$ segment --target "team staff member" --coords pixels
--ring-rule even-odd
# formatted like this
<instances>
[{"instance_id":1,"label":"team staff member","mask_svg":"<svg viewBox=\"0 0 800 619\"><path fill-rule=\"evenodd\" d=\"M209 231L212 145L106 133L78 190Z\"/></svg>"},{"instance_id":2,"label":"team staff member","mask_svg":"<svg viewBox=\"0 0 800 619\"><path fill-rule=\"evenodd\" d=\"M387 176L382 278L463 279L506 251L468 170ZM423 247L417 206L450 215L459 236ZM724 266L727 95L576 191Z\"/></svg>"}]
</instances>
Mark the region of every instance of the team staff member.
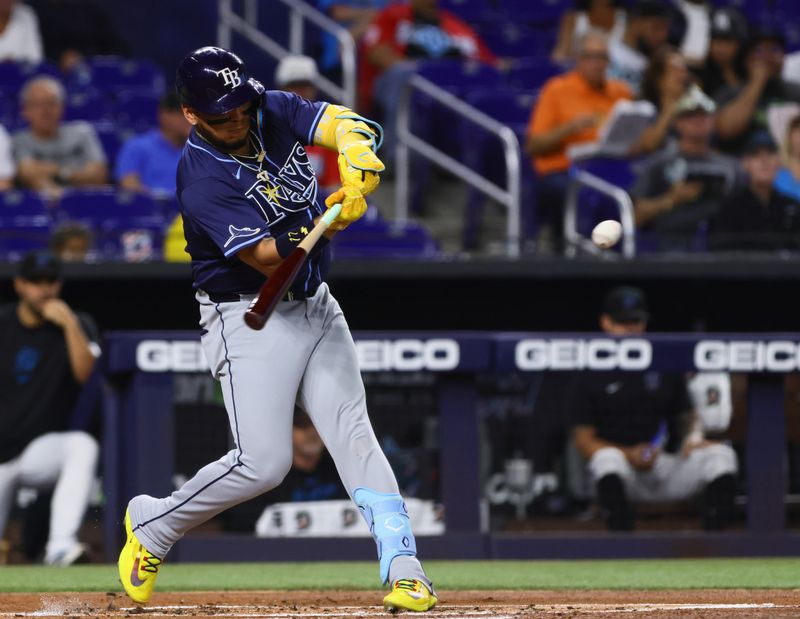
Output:
<instances>
[{"instance_id":1,"label":"team staff member","mask_svg":"<svg viewBox=\"0 0 800 619\"><path fill-rule=\"evenodd\" d=\"M334 460L345 487L360 509L378 545L381 581L392 586L383 603L388 609L430 610L438 600L416 556L416 544L397 482L370 426L354 343L341 310L324 282L330 260L326 242L320 242L261 332L247 328L242 318L267 275L301 242L323 210L316 201L317 182L304 147L313 144L337 150L342 187L328 198L327 204L342 203L342 210L327 237L365 214L364 195L376 188L383 165L375 154L381 139L381 127L341 106L308 100L284 91L268 91L248 75L240 57L217 47L204 47L189 54L178 66L176 82L184 113L193 128L179 164L177 187L200 313L203 348L213 375L220 381L236 447L219 460L206 466L171 496L161 499L143 495L131 499L125 518L127 541L119 557L119 575L125 590L134 601L144 603L150 598L162 559L185 532L228 508L278 486L292 465L292 419L296 404L309 415Z\"/></svg>"},{"instance_id":2,"label":"team staff member","mask_svg":"<svg viewBox=\"0 0 800 619\"><path fill-rule=\"evenodd\" d=\"M729 446L704 440L701 425L691 406L685 380L682 375L648 371L640 373L615 371L611 372L587 372L579 375L572 389L572 410L575 423L574 438L577 449L586 459L599 504L610 530L631 530L635 527L632 501L655 502L683 500L704 492L703 527L711 530L724 528L729 522L733 509L737 467L736 455ZM604 302L600 323L604 332L616 336L630 336L644 333L649 316L643 292L637 288L619 287L609 293ZM668 453L665 448L676 441L670 439L684 435L678 453ZM687 416L689 431L681 431Z\"/></svg>"},{"instance_id":3,"label":"team staff member","mask_svg":"<svg viewBox=\"0 0 800 619\"><path fill-rule=\"evenodd\" d=\"M52 254L36 252L27 255L21 262L13 284L19 299L18 303L0 308L0 333L3 343L0 354L0 391L3 395L3 404L0 410L0 539L19 486L53 490L50 526L45 558L47 564L65 566L76 562L86 554L87 548L77 540L77 534L88 503L98 454L97 442L84 431L68 431L69 417L77 401L82 384L88 380L99 354L97 331L92 320L84 314L76 314L59 296L62 285L60 263Z\"/></svg>"},{"instance_id":4,"label":"team staff member","mask_svg":"<svg viewBox=\"0 0 800 619\"><path fill-rule=\"evenodd\" d=\"M600 126L617 101L633 98L629 89L622 81L605 79L609 63L608 39L602 31L590 30L581 40L575 69L546 82L533 110L527 131L525 150L532 158L537 177L537 206L542 214L540 223L549 229L558 241L562 235L563 204L566 194L570 161L566 154L569 146L583 142L591 142L597 139Z\"/></svg>"}]
</instances>

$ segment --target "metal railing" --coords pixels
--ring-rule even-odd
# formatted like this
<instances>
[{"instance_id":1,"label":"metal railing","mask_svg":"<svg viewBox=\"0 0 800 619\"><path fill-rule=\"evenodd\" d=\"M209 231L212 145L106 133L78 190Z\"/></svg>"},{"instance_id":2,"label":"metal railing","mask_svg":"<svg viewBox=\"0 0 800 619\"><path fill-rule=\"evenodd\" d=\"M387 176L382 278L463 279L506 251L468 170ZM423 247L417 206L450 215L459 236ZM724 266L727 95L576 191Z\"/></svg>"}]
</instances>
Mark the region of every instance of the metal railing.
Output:
<instances>
[{"instance_id":1,"label":"metal railing","mask_svg":"<svg viewBox=\"0 0 800 619\"><path fill-rule=\"evenodd\" d=\"M412 75L406 84L400 99L396 121L397 140L395 150L396 183L395 188L395 220L398 225L404 225L408 221L410 173L410 150L447 170L478 190L506 207L507 214L506 237L506 252L509 257L517 258L520 253L520 190L521 158L519 142L513 130L419 75ZM415 90L422 92L460 116L480 126L500 139L503 144L507 178L507 188L500 187L483 176L425 141L411 132L410 121L411 94Z\"/></svg>"},{"instance_id":2,"label":"metal railing","mask_svg":"<svg viewBox=\"0 0 800 619\"><path fill-rule=\"evenodd\" d=\"M626 258L634 258L636 252L635 235L636 233L633 202L629 194L623 189L587 171L572 169L565 202L564 220L565 254L569 257L574 257L579 249L595 254L599 254L603 251L588 239L580 234L577 229L578 195L582 187L590 188L611 198L619 208L620 223L622 227L622 255Z\"/></svg>"},{"instance_id":3,"label":"metal railing","mask_svg":"<svg viewBox=\"0 0 800 619\"><path fill-rule=\"evenodd\" d=\"M243 16L236 13L233 7L233 0L218 0L219 19L217 33L218 45L230 50L232 39L232 33L236 32L277 60L291 54L302 54L304 46L304 21L308 21L336 38L340 48L342 71L342 86L321 75L312 80L313 84L333 101L354 108L356 101L356 43L349 31L333 20L301 0L274 0L285 5L289 10L289 49L285 48L257 28L259 4L258 0L243 0Z\"/></svg>"}]
</instances>

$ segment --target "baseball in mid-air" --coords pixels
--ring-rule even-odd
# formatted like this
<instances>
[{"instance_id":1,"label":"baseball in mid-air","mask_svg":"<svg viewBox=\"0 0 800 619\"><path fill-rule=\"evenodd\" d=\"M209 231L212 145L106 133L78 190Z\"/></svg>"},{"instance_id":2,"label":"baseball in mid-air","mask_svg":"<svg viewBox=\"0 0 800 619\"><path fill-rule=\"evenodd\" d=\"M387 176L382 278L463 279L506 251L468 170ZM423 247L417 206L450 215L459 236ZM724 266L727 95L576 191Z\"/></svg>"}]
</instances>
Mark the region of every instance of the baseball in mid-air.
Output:
<instances>
[{"instance_id":1,"label":"baseball in mid-air","mask_svg":"<svg viewBox=\"0 0 800 619\"><path fill-rule=\"evenodd\" d=\"M621 224L617 221L613 220L604 220L597 224L593 229L591 234L591 238L595 245L601 248L606 249L614 246L620 239L622 232Z\"/></svg>"}]
</instances>

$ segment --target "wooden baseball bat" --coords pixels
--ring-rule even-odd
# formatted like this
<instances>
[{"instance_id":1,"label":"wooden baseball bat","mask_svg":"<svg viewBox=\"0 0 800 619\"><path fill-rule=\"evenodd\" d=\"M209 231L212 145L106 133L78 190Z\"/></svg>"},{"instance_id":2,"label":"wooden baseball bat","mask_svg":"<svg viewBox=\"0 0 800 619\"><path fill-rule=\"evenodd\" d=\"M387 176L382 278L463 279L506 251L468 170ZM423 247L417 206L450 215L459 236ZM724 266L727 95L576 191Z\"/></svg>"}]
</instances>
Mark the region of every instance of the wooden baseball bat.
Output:
<instances>
[{"instance_id":1,"label":"wooden baseball bat","mask_svg":"<svg viewBox=\"0 0 800 619\"><path fill-rule=\"evenodd\" d=\"M336 204L327 210L320 220L303 240L299 244L278 266L262 286L257 297L253 301L245 313L244 318L246 325L255 330L262 329L267 320L286 293L311 250L341 211L341 204Z\"/></svg>"}]
</instances>

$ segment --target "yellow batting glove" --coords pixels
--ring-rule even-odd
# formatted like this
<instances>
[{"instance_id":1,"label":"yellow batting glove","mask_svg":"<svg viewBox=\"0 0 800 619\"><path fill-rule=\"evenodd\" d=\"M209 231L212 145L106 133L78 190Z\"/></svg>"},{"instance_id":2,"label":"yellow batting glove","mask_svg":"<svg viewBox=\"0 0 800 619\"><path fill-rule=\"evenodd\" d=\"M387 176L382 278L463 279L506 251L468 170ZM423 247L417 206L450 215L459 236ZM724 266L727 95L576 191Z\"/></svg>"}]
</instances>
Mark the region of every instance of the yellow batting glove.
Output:
<instances>
[{"instance_id":1,"label":"yellow batting glove","mask_svg":"<svg viewBox=\"0 0 800 619\"><path fill-rule=\"evenodd\" d=\"M366 142L351 142L343 147L338 158L338 164L342 185L346 187L352 187L358 190L362 196L369 194L377 187L380 181L379 173L386 168Z\"/></svg>"},{"instance_id":2,"label":"yellow batting glove","mask_svg":"<svg viewBox=\"0 0 800 619\"><path fill-rule=\"evenodd\" d=\"M365 213L367 209L366 201L360 191L354 187L345 185L327 197L325 203L328 208L337 203L342 203L342 210L330 227L334 230L343 230L351 223L361 218Z\"/></svg>"}]
</instances>

